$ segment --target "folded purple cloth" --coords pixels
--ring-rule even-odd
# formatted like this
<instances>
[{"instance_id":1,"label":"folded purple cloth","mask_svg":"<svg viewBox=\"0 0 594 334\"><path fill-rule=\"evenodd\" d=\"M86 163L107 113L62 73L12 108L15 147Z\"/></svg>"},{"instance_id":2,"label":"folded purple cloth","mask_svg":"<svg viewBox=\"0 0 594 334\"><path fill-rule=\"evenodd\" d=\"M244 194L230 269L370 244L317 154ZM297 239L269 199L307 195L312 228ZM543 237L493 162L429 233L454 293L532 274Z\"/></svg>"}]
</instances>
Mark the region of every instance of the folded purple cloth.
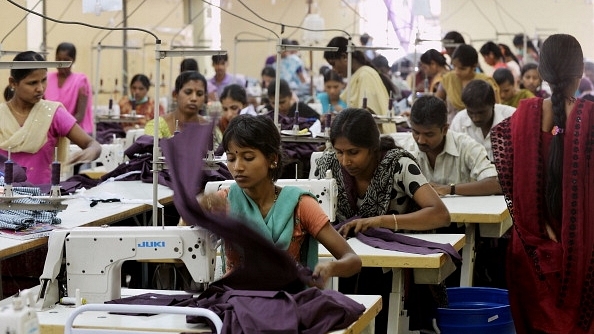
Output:
<instances>
[{"instance_id":1,"label":"folded purple cloth","mask_svg":"<svg viewBox=\"0 0 594 334\"><path fill-rule=\"evenodd\" d=\"M376 248L423 255L439 253L444 253L449 255L455 263L459 265L462 261L462 257L454 248L450 243L438 243L424 240L400 234L384 228L370 228L364 232L360 232L355 235L357 239L366 244ZM342 226L348 222L359 217L354 217L333 226L337 230Z\"/></svg>"}]
</instances>

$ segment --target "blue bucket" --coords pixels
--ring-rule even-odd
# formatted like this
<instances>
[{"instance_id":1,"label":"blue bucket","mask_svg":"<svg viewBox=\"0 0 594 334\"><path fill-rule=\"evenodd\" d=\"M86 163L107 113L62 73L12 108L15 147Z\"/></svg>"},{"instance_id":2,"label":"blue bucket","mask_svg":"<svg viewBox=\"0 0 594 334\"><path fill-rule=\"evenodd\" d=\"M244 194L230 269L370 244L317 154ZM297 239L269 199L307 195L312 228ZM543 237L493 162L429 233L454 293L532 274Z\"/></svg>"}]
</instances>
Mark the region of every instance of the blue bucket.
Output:
<instances>
[{"instance_id":1,"label":"blue bucket","mask_svg":"<svg viewBox=\"0 0 594 334\"><path fill-rule=\"evenodd\" d=\"M437 312L437 324L442 334L473 334L477 333L486 334L514 334L515 330L510 309L507 290L493 288L471 287L461 287L457 288L447 288L449 308L439 308Z\"/></svg>"}]
</instances>

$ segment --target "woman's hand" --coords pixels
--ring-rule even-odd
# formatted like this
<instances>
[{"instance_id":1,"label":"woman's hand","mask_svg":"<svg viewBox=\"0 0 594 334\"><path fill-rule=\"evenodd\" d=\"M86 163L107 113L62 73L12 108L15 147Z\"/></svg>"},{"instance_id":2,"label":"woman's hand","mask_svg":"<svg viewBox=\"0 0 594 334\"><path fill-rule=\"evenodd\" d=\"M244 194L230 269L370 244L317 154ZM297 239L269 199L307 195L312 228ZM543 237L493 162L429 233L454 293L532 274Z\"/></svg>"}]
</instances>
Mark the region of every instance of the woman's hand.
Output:
<instances>
[{"instance_id":1,"label":"woman's hand","mask_svg":"<svg viewBox=\"0 0 594 334\"><path fill-rule=\"evenodd\" d=\"M228 212L228 204L227 199L215 193L211 193L209 194L204 194L198 195L197 200L202 209L208 212Z\"/></svg>"},{"instance_id":2,"label":"woman's hand","mask_svg":"<svg viewBox=\"0 0 594 334\"><path fill-rule=\"evenodd\" d=\"M93 161L97 158L101 151L101 147L98 143L97 145L93 145L75 153L70 156L67 162L68 165L80 163L87 163ZM99 154L96 154L98 150Z\"/></svg>"},{"instance_id":3,"label":"woman's hand","mask_svg":"<svg viewBox=\"0 0 594 334\"><path fill-rule=\"evenodd\" d=\"M378 217L374 217L355 219L347 223L341 227L338 231L345 239L349 235L354 235L360 232L363 232L370 228L374 228L381 227L381 216L376 216Z\"/></svg>"},{"instance_id":4,"label":"woman's hand","mask_svg":"<svg viewBox=\"0 0 594 334\"><path fill-rule=\"evenodd\" d=\"M322 289L326 286L327 282L333 275L332 267L334 262L330 261L325 261L323 262L319 262L316 266L312 274L313 281L312 279L311 285Z\"/></svg>"},{"instance_id":5,"label":"woman's hand","mask_svg":"<svg viewBox=\"0 0 594 334\"><path fill-rule=\"evenodd\" d=\"M550 225L548 224L550 223L545 223L545 227L547 234L552 241L557 242L558 242L558 240L554 231Z\"/></svg>"}]
</instances>

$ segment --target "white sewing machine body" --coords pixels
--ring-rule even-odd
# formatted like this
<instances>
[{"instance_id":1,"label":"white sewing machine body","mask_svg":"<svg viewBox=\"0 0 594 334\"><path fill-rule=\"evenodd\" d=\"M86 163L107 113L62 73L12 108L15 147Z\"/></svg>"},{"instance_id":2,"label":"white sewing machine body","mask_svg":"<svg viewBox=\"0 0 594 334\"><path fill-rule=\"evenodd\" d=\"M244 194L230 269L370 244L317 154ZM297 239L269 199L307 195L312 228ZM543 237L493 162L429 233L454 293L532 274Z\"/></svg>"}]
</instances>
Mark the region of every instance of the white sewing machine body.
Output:
<instances>
[{"instance_id":1,"label":"white sewing machine body","mask_svg":"<svg viewBox=\"0 0 594 334\"><path fill-rule=\"evenodd\" d=\"M335 219L335 214L337 207L337 189L336 180L329 175L324 179L280 179L276 181L276 184L280 186L297 186L312 193L316 198L321 207L332 223ZM204 192L206 193L218 191L219 189L228 187L236 182L233 180L228 180L224 181L211 181L206 184Z\"/></svg>"},{"instance_id":2,"label":"white sewing machine body","mask_svg":"<svg viewBox=\"0 0 594 334\"><path fill-rule=\"evenodd\" d=\"M179 259L185 264L195 282L202 283L210 283L214 280L216 249L216 236L203 228L191 226L121 227L104 226L102 227L83 227L66 230L53 231L50 235L48 254L42 276L39 299L43 300L41 308L52 307L59 299L59 295L57 277L60 271L61 264L65 261L66 282L68 295L74 297L78 288L80 295L90 303L101 303L121 297L121 267L124 262L130 260L160 260Z\"/></svg>"}]
</instances>

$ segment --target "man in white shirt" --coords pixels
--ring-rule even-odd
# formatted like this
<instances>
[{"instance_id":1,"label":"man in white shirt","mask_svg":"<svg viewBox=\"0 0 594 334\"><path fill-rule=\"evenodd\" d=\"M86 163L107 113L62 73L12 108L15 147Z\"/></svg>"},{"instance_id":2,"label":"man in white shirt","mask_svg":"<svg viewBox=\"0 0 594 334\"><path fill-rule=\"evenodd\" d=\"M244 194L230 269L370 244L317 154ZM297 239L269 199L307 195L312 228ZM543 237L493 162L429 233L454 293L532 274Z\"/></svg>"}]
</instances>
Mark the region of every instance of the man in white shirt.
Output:
<instances>
[{"instance_id":1,"label":"man in white shirt","mask_svg":"<svg viewBox=\"0 0 594 334\"><path fill-rule=\"evenodd\" d=\"M422 172L440 196L449 194L468 195L489 195L502 193L495 167L488 158L486 150L483 146L466 134L448 131L449 125L447 121L447 107L442 100L433 96L424 96L417 99L412 106L410 118L412 137L406 140L403 146L413 154L417 159Z\"/></svg>"},{"instance_id":2,"label":"man in white shirt","mask_svg":"<svg viewBox=\"0 0 594 334\"><path fill-rule=\"evenodd\" d=\"M466 108L456 114L451 123L449 129L453 131L465 133L484 146L488 154L489 160L493 161L490 132L492 128L505 119L509 117L515 112L515 108L510 106L495 103L495 93L492 87L486 82L482 80L471 80L463 90L461 98Z\"/></svg>"}]
</instances>

